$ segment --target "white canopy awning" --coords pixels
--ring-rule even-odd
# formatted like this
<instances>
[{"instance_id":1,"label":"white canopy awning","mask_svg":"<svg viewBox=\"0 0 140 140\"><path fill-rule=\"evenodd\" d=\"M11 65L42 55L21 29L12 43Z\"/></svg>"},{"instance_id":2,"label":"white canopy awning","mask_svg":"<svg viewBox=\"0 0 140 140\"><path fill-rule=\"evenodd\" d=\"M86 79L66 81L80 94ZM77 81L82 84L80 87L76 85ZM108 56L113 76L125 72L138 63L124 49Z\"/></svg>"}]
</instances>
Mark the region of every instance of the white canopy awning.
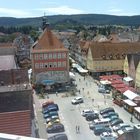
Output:
<instances>
[{"instance_id":1,"label":"white canopy awning","mask_svg":"<svg viewBox=\"0 0 140 140\"><path fill-rule=\"evenodd\" d=\"M122 94L128 98L128 99L132 100L139 95L137 95L137 94L129 90L126 91Z\"/></svg>"},{"instance_id":2,"label":"white canopy awning","mask_svg":"<svg viewBox=\"0 0 140 140\"><path fill-rule=\"evenodd\" d=\"M75 63L74 64L73 62L72 67L77 69L80 73L87 73L89 71L85 69L84 69L79 65Z\"/></svg>"},{"instance_id":3,"label":"white canopy awning","mask_svg":"<svg viewBox=\"0 0 140 140\"><path fill-rule=\"evenodd\" d=\"M137 104L132 101L128 99L122 101L130 106L137 106Z\"/></svg>"},{"instance_id":4,"label":"white canopy awning","mask_svg":"<svg viewBox=\"0 0 140 140\"><path fill-rule=\"evenodd\" d=\"M140 107L136 107L133 109L140 113Z\"/></svg>"},{"instance_id":5,"label":"white canopy awning","mask_svg":"<svg viewBox=\"0 0 140 140\"><path fill-rule=\"evenodd\" d=\"M128 76L129 77L124 77L123 80L127 82L133 81L133 78L132 78Z\"/></svg>"},{"instance_id":6,"label":"white canopy awning","mask_svg":"<svg viewBox=\"0 0 140 140\"><path fill-rule=\"evenodd\" d=\"M101 80L100 83L104 85L112 84L111 83L111 82L107 80Z\"/></svg>"},{"instance_id":7,"label":"white canopy awning","mask_svg":"<svg viewBox=\"0 0 140 140\"><path fill-rule=\"evenodd\" d=\"M69 74L70 78L75 79L75 74L71 72L69 72Z\"/></svg>"}]
</instances>

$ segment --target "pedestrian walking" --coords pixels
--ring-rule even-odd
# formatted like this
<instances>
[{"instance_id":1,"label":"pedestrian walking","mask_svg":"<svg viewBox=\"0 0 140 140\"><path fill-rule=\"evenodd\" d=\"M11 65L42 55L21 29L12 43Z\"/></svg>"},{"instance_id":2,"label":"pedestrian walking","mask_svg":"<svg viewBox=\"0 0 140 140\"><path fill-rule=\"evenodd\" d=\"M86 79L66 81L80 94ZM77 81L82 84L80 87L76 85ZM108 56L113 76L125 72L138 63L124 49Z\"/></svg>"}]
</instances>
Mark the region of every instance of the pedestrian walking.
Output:
<instances>
[{"instance_id":1,"label":"pedestrian walking","mask_svg":"<svg viewBox=\"0 0 140 140\"><path fill-rule=\"evenodd\" d=\"M58 92L56 90L56 96L58 96Z\"/></svg>"},{"instance_id":2,"label":"pedestrian walking","mask_svg":"<svg viewBox=\"0 0 140 140\"><path fill-rule=\"evenodd\" d=\"M79 95L80 93L80 88L79 90Z\"/></svg>"},{"instance_id":3,"label":"pedestrian walking","mask_svg":"<svg viewBox=\"0 0 140 140\"><path fill-rule=\"evenodd\" d=\"M78 133L78 126L76 124L76 133Z\"/></svg>"},{"instance_id":4,"label":"pedestrian walking","mask_svg":"<svg viewBox=\"0 0 140 140\"><path fill-rule=\"evenodd\" d=\"M77 132L80 133L80 126L78 124L77 128Z\"/></svg>"},{"instance_id":5,"label":"pedestrian walking","mask_svg":"<svg viewBox=\"0 0 140 140\"><path fill-rule=\"evenodd\" d=\"M130 121L131 122L133 123L133 116L131 116Z\"/></svg>"}]
</instances>

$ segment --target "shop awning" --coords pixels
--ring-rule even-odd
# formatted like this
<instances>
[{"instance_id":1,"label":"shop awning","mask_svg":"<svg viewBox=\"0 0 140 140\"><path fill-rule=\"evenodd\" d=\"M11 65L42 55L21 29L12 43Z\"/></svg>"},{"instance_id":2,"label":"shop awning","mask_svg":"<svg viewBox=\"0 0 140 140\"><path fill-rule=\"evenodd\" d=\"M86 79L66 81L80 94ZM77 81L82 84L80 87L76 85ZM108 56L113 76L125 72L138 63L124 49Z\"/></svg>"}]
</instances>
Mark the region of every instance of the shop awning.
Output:
<instances>
[{"instance_id":1,"label":"shop awning","mask_svg":"<svg viewBox=\"0 0 140 140\"><path fill-rule=\"evenodd\" d=\"M102 80L99 82L103 85L110 85L112 83L110 81L106 80Z\"/></svg>"},{"instance_id":2,"label":"shop awning","mask_svg":"<svg viewBox=\"0 0 140 140\"><path fill-rule=\"evenodd\" d=\"M128 90L133 91L131 92L135 92L135 89L131 87L116 87L115 89L121 93L123 93Z\"/></svg>"},{"instance_id":3,"label":"shop awning","mask_svg":"<svg viewBox=\"0 0 140 140\"><path fill-rule=\"evenodd\" d=\"M88 70L84 69L79 65L75 63L74 64L73 62L72 67L77 69L80 73L88 73Z\"/></svg>"},{"instance_id":4,"label":"shop awning","mask_svg":"<svg viewBox=\"0 0 140 140\"><path fill-rule=\"evenodd\" d=\"M123 81L121 80L112 80L111 83L111 85L116 84L123 84Z\"/></svg>"},{"instance_id":5,"label":"shop awning","mask_svg":"<svg viewBox=\"0 0 140 140\"><path fill-rule=\"evenodd\" d=\"M101 79L99 80L107 80L112 81L113 80L122 79L122 77L118 75L114 75L116 74L112 75L106 75L98 77Z\"/></svg>"},{"instance_id":6,"label":"shop awning","mask_svg":"<svg viewBox=\"0 0 140 140\"><path fill-rule=\"evenodd\" d=\"M42 80L42 82L41 83L45 85L53 85L55 82L52 80Z\"/></svg>"},{"instance_id":7,"label":"shop awning","mask_svg":"<svg viewBox=\"0 0 140 140\"><path fill-rule=\"evenodd\" d=\"M129 87L125 84L124 83L120 84L115 84L111 85L112 87L117 88L122 88Z\"/></svg>"},{"instance_id":8,"label":"shop awning","mask_svg":"<svg viewBox=\"0 0 140 140\"><path fill-rule=\"evenodd\" d=\"M130 106L134 106L133 107L138 105L136 104L132 101L128 99L122 101Z\"/></svg>"},{"instance_id":9,"label":"shop awning","mask_svg":"<svg viewBox=\"0 0 140 140\"><path fill-rule=\"evenodd\" d=\"M75 80L75 74L71 72L69 72L70 79L71 78Z\"/></svg>"},{"instance_id":10,"label":"shop awning","mask_svg":"<svg viewBox=\"0 0 140 140\"><path fill-rule=\"evenodd\" d=\"M126 91L122 94L128 98L128 99L132 100L139 95L137 95L137 94L129 90Z\"/></svg>"},{"instance_id":11,"label":"shop awning","mask_svg":"<svg viewBox=\"0 0 140 140\"><path fill-rule=\"evenodd\" d=\"M140 113L140 107L134 107L134 111L135 110Z\"/></svg>"},{"instance_id":12,"label":"shop awning","mask_svg":"<svg viewBox=\"0 0 140 140\"><path fill-rule=\"evenodd\" d=\"M129 77L124 77L123 80L127 82L133 81L133 79L132 78L128 76Z\"/></svg>"}]
</instances>

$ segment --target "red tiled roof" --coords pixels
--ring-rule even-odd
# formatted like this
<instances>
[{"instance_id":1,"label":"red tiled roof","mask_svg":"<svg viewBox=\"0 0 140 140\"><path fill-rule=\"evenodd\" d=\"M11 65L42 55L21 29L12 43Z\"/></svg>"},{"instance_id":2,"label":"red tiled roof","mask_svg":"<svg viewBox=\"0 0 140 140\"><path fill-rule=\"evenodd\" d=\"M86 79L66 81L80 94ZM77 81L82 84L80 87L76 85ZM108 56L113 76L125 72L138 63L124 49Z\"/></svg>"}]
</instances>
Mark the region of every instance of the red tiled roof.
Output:
<instances>
[{"instance_id":1,"label":"red tiled roof","mask_svg":"<svg viewBox=\"0 0 140 140\"><path fill-rule=\"evenodd\" d=\"M131 87L125 86L127 87L118 87L115 89L121 93L123 93L128 90L129 90L133 92L135 92L135 89Z\"/></svg>"},{"instance_id":2,"label":"red tiled roof","mask_svg":"<svg viewBox=\"0 0 140 140\"><path fill-rule=\"evenodd\" d=\"M112 80L111 83L111 85L118 84L123 84L123 81L121 80Z\"/></svg>"},{"instance_id":3,"label":"red tiled roof","mask_svg":"<svg viewBox=\"0 0 140 140\"><path fill-rule=\"evenodd\" d=\"M125 84L124 83L120 84L115 84L111 85L112 87L117 88L122 88L129 87Z\"/></svg>"},{"instance_id":4,"label":"red tiled roof","mask_svg":"<svg viewBox=\"0 0 140 140\"><path fill-rule=\"evenodd\" d=\"M99 78L103 80L109 80L110 81L118 79L122 79L122 77L118 75L114 75L116 74L112 75L108 75L100 76Z\"/></svg>"},{"instance_id":5,"label":"red tiled roof","mask_svg":"<svg viewBox=\"0 0 140 140\"><path fill-rule=\"evenodd\" d=\"M46 28L42 34L39 38L37 42L33 45L33 51L38 50L36 51L45 50L53 50L57 49L61 50L62 49L67 50L63 45L57 38L55 35L54 36L50 29Z\"/></svg>"},{"instance_id":6,"label":"red tiled roof","mask_svg":"<svg viewBox=\"0 0 140 140\"><path fill-rule=\"evenodd\" d=\"M31 112L28 110L24 110L26 111L22 111L10 112L0 113L0 131L1 133L5 133L19 135L27 136L31 136Z\"/></svg>"}]
</instances>

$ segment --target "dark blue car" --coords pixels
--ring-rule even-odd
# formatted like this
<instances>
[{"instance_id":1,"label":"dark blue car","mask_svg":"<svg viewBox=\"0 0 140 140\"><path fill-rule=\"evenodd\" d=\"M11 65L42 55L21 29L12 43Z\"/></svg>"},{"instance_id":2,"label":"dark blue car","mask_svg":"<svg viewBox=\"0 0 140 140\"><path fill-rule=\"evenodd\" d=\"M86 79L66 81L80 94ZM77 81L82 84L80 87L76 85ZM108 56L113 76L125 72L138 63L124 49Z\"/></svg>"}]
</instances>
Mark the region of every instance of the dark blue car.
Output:
<instances>
[{"instance_id":1,"label":"dark blue car","mask_svg":"<svg viewBox=\"0 0 140 140\"><path fill-rule=\"evenodd\" d=\"M43 107L42 113L44 113L44 114L49 112L52 111L58 111L59 109L57 104L52 104L48 106L44 108Z\"/></svg>"},{"instance_id":2,"label":"dark blue car","mask_svg":"<svg viewBox=\"0 0 140 140\"><path fill-rule=\"evenodd\" d=\"M51 117L54 116L58 116L58 112L56 111L52 111L54 112L51 112L44 114L44 118L46 119Z\"/></svg>"}]
</instances>

